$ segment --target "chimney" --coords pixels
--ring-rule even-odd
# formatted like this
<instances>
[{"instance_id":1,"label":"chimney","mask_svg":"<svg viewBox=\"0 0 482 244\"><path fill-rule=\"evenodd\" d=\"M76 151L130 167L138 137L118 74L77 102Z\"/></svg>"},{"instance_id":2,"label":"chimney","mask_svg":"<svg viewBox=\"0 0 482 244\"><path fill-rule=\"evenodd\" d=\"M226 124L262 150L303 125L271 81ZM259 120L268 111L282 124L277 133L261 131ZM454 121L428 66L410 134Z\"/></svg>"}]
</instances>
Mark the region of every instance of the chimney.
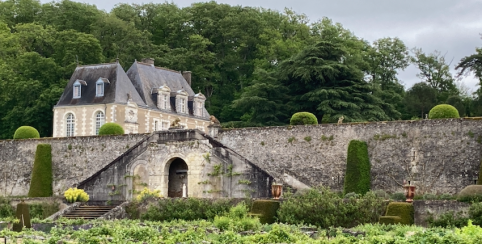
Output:
<instances>
[{"instance_id":1,"label":"chimney","mask_svg":"<svg viewBox=\"0 0 482 244\"><path fill-rule=\"evenodd\" d=\"M146 58L142 60L142 62L153 66L154 64L154 59L152 58Z\"/></svg>"},{"instance_id":2,"label":"chimney","mask_svg":"<svg viewBox=\"0 0 482 244\"><path fill-rule=\"evenodd\" d=\"M189 71L184 71L183 70L182 75L189 85L190 87L191 85L191 73L193 72Z\"/></svg>"}]
</instances>

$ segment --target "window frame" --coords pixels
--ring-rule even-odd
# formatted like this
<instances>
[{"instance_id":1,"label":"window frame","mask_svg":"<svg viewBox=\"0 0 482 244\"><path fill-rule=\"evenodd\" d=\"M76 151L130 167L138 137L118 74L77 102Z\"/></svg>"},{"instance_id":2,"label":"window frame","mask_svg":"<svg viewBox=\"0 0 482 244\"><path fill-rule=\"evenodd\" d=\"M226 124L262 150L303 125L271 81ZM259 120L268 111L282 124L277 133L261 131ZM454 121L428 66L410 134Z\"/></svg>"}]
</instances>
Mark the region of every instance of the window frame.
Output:
<instances>
[{"instance_id":1,"label":"window frame","mask_svg":"<svg viewBox=\"0 0 482 244\"><path fill-rule=\"evenodd\" d=\"M74 99L81 98L81 83L79 81L75 81L77 82L74 82L73 89L73 97Z\"/></svg>"},{"instance_id":2,"label":"window frame","mask_svg":"<svg viewBox=\"0 0 482 244\"><path fill-rule=\"evenodd\" d=\"M104 83L105 82L101 80L103 79L99 79L96 83L96 97L103 97L104 95L105 88ZM101 92L99 92L99 91L99 86L101 90Z\"/></svg>"},{"instance_id":3,"label":"window frame","mask_svg":"<svg viewBox=\"0 0 482 244\"><path fill-rule=\"evenodd\" d=\"M75 115L73 113L69 112L66 116L66 137L74 137L75 135Z\"/></svg>"},{"instance_id":4,"label":"window frame","mask_svg":"<svg viewBox=\"0 0 482 244\"><path fill-rule=\"evenodd\" d=\"M99 131L103 124L105 124L105 115L103 111L97 111L95 114L95 135L99 135ZM100 114L102 114L102 117L99 117Z\"/></svg>"}]
</instances>

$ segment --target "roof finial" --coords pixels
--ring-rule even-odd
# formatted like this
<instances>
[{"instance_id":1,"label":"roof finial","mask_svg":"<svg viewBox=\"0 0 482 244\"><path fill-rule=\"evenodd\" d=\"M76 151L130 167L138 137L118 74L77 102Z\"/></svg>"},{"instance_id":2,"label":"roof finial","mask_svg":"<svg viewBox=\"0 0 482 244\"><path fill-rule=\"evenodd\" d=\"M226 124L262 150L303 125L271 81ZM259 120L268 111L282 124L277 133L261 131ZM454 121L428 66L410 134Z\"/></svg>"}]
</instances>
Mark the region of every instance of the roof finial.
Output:
<instances>
[{"instance_id":1,"label":"roof finial","mask_svg":"<svg viewBox=\"0 0 482 244\"><path fill-rule=\"evenodd\" d=\"M118 54L116 58L116 63L119 63L119 59Z\"/></svg>"}]
</instances>

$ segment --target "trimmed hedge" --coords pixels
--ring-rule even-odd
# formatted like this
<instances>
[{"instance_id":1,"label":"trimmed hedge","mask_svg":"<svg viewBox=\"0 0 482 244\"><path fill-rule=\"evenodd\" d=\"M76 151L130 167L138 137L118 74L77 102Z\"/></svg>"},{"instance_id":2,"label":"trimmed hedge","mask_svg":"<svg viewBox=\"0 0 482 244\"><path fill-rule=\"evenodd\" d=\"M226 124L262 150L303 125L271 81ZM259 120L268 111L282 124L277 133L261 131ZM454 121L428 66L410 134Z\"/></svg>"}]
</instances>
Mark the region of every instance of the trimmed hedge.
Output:
<instances>
[{"instance_id":1,"label":"trimmed hedge","mask_svg":"<svg viewBox=\"0 0 482 244\"><path fill-rule=\"evenodd\" d=\"M432 108L429 113L429 118L431 119L450 118L460 118L459 113L457 109L451 105L445 104L441 104Z\"/></svg>"},{"instance_id":2,"label":"trimmed hedge","mask_svg":"<svg viewBox=\"0 0 482 244\"><path fill-rule=\"evenodd\" d=\"M29 208L28 204L27 204L22 201L21 203L17 204L16 217L19 221L19 223L14 223L13 227L13 231L21 232L23 228L23 227L30 228L31 228L31 223L30 219Z\"/></svg>"},{"instance_id":3,"label":"trimmed hedge","mask_svg":"<svg viewBox=\"0 0 482 244\"><path fill-rule=\"evenodd\" d=\"M318 123L318 121L315 115L311 113L307 112L300 112L293 114L290 120L290 125L308 125L312 124L317 125Z\"/></svg>"},{"instance_id":4,"label":"trimmed hedge","mask_svg":"<svg viewBox=\"0 0 482 244\"><path fill-rule=\"evenodd\" d=\"M482 185L470 185L466 187L458 194L457 200L463 202L478 202L482 201Z\"/></svg>"},{"instance_id":5,"label":"trimmed hedge","mask_svg":"<svg viewBox=\"0 0 482 244\"><path fill-rule=\"evenodd\" d=\"M53 180L52 169L52 165L51 144L38 144L37 147L34 164L32 172L32 176L31 180L30 187L28 194L29 197L49 197L53 195L53 191L52 184Z\"/></svg>"},{"instance_id":6,"label":"trimmed hedge","mask_svg":"<svg viewBox=\"0 0 482 244\"><path fill-rule=\"evenodd\" d=\"M370 190L371 184L371 177L370 173L371 167L369 160L367 144L363 141L353 140L348 144L347 162L345 178L344 185L344 194L353 192L359 194L364 194Z\"/></svg>"},{"instance_id":7,"label":"trimmed hedge","mask_svg":"<svg viewBox=\"0 0 482 244\"><path fill-rule=\"evenodd\" d=\"M381 216L378 223L388 225L392 224L396 224L401 223L401 218L398 216Z\"/></svg>"},{"instance_id":8,"label":"trimmed hedge","mask_svg":"<svg viewBox=\"0 0 482 244\"><path fill-rule=\"evenodd\" d=\"M124 129L119 124L115 123L105 123L104 126L103 124L99 130L99 135L123 135L124 133Z\"/></svg>"},{"instance_id":9,"label":"trimmed hedge","mask_svg":"<svg viewBox=\"0 0 482 244\"><path fill-rule=\"evenodd\" d=\"M269 200L256 200L255 202L254 200L251 210L250 215L255 216L259 218L261 224L270 224L274 223L276 219L277 211L279 209L280 203L279 201Z\"/></svg>"},{"instance_id":10,"label":"trimmed hedge","mask_svg":"<svg viewBox=\"0 0 482 244\"><path fill-rule=\"evenodd\" d=\"M414 222L414 209L413 204L409 203L401 202L392 202L388 205L385 216L395 216L400 217L400 224L412 225Z\"/></svg>"},{"instance_id":11,"label":"trimmed hedge","mask_svg":"<svg viewBox=\"0 0 482 244\"><path fill-rule=\"evenodd\" d=\"M39 132L33 127L29 126L21 126L16 130L14 134L13 139L23 139L36 138L40 138Z\"/></svg>"}]
</instances>

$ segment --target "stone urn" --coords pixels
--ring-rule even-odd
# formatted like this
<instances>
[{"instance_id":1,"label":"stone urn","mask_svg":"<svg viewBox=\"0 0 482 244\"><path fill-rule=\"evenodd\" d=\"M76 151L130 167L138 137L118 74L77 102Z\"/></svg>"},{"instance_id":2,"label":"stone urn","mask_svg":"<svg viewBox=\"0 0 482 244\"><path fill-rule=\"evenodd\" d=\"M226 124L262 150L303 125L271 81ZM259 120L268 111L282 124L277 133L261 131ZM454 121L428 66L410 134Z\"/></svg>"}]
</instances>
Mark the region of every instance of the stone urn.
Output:
<instances>
[{"instance_id":1,"label":"stone urn","mask_svg":"<svg viewBox=\"0 0 482 244\"><path fill-rule=\"evenodd\" d=\"M272 184L272 193L273 199L278 200L280 197L282 193L282 184L277 183L273 183L275 184Z\"/></svg>"},{"instance_id":2,"label":"stone urn","mask_svg":"<svg viewBox=\"0 0 482 244\"><path fill-rule=\"evenodd\" d=\"M415 196L415 191L416 187L412 185L404 185L403 187L405 191L406 201L406 202L411 203L413 202L414 194Z\"/></svg>"}]
</instances>

